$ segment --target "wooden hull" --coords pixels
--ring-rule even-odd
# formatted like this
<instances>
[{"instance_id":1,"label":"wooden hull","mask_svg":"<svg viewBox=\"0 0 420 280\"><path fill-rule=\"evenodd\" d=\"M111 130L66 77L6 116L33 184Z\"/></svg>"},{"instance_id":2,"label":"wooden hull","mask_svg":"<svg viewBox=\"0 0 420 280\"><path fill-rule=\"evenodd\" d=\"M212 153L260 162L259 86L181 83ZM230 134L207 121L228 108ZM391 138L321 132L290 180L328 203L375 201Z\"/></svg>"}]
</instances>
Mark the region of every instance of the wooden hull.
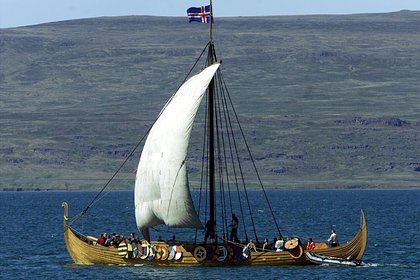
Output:
<instances>
[{"instance_id":1,"label":"wooden hull","mask_svg":"<svg viewBox=\"0 0 420 280\"><path fill-rule=\"evenodd\" d=\"M176 245L177 256L175 258L173 254L164 260L156 258L147 258L120 256L118 248L106 247L97 244L85 236L76 231L67 224L68 216L67 203L62 203L65 209L64 222L64 237L68 252L71 257L76 264L85 265L142 265L167 266L235 266L243 265L252 266L306 265L314 264L306 258L304 251L298 259L287 251L279 252L257 250L257 252L252 251L248 257L244 257L242 253L243 245L225 244L219 244L223 250L219 250L217 246L198 244L184 243ZM361 262L367 243L367 230L365 217L363 211L361 212L362 222L361 227L353 239L344 245L332 248L319 249L312 251L320 255L345 259ZM170 250L175 248L164 242L152 242L152 246L159 248L164 247ZM196 254L194 255L194 251L198 246L206 250L205 256Z\"/></svg>"}]
</instances>

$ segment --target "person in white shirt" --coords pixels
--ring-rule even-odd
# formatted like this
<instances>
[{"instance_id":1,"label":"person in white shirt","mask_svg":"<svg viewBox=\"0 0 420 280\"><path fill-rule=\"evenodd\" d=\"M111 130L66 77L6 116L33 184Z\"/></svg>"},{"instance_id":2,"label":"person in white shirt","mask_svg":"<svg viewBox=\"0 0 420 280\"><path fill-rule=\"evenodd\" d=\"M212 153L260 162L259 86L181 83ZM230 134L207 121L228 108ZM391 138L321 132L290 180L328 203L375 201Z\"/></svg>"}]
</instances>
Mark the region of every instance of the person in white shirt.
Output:
<instances>
[{"instance_id":1,"label":"person in white shirt","mask_svg":"<svg viewBox=\"0 0 420 280\"><path fill-rule=\"evenodd\" d=\"M334 247L338 246L338 244L337 237L335 229L332 229L331 234L329 239L327 240L330 246L330 247Z\"/></svg>"},{"instance_id":2,"label":"person in white shirt","mask_svg":"<svg viewBox=\"0 0 420 280\"><path fill-rule=\"evenodd\" d=\"M279 237L278 235L277 240L274 247L275 247L277 253L278 252L283 251L284 241L282 237L280 235Z\"/></svg>"}]
</instances>

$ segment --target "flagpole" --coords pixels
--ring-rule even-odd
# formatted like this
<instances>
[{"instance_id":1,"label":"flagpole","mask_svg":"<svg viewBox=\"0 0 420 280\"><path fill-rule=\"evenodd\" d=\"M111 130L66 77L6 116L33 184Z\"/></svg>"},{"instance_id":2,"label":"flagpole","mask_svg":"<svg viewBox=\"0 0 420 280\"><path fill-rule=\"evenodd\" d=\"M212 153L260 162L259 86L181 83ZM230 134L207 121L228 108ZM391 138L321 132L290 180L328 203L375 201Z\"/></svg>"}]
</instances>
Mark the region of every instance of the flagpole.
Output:
<instances>
[{"instance_id":1,"label":"flagpole","mask_svg":"<svg viewBox=\"0 0 420 280\"><path fill-rule=\"evenodd\" d=\"M210 29L209 36L210 46L212 43L212 31L213 19L213 15L212 0L210 0Z\"/></svg>"}]
</instances>

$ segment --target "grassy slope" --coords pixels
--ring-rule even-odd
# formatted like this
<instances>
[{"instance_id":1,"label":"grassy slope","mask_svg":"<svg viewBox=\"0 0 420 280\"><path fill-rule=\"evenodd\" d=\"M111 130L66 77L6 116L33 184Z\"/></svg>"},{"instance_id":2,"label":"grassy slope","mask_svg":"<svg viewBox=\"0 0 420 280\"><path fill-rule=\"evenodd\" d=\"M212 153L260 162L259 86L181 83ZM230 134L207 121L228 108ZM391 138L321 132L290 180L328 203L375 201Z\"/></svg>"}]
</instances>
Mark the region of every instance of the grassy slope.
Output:
<instances>
[{"instance_id":1,"label":"grassy slope","mask_svg":"<svg viewBox=\"0 0 420 280\"><path fill-rule=\"evenodd\" d=\"M341 16L298 16L259 18L217 18L215 37L218 57L222 59L224 74L264 180L267 186L291 187L401 187L420 186L420 80L420 38L420 12ZM79 20L0 30L0 188L98 188L109 178L147 129L171 93L175 91L207 40L207 26L187 23L181 18L138 17L134 16ZM116 182L116 188L131 188L138 157L138 152ZM197 155L194 148L200 143L192 142L192 168Z\"/></svg>"}]
</instances>

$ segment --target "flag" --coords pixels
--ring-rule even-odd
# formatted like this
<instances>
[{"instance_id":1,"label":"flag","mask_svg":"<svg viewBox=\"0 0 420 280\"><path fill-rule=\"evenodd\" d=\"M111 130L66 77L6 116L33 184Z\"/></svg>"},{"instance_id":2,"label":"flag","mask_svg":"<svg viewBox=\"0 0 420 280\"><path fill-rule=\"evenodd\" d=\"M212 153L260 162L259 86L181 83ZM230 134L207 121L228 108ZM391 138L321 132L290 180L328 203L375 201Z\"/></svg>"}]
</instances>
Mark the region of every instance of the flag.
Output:
<instances>
[{"instance_id":1,"label":"flag","mask_svg":"<svg viewBox=\"0 0 420 280\"><path fill-rule=\"evenodd\" d=\"M210 21L211 11L211 7L209 4L208 6L196 7L192 7L186 10L189 18L189 22L193 22L209 23Z\"/></svg>"}]
</instances>

